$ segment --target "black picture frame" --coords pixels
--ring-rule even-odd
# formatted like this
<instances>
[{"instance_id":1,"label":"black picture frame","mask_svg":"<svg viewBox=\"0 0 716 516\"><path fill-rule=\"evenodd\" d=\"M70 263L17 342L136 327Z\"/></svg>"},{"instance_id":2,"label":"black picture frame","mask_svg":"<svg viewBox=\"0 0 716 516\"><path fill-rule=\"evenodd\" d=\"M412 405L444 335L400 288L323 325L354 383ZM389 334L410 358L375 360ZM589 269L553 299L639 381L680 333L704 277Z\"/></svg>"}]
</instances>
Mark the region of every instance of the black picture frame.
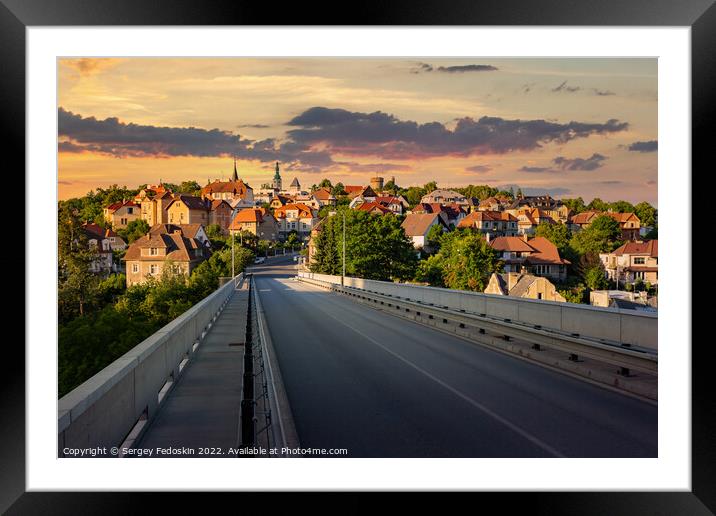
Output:
<instances>
[{"instance_id":1,"label":"black picture frame","mask_svg":"<svg viewBox=\"0 0 716 516\"><path fill-rule=\"evenodd\" d=\"M692 39L692 172L706 166L710 135L716 133L716 7L713 0L608 0L599 2L580 0L504 0L491 2L459 1L425 1L361 2L341 16L335 4L283 4L234 1L120 0L0 0L0 123L4 156L18 158L11 177L16 177L25 166L24 152L25 116L25 29L29 26L148 25L403 25L662 26L690 26ZM692 490L688 492L567 493L483 494L508 508L517 503L536 514L711 514L716 512L716 436L714 429L716 410L710 394L715 391L708 356L709 338L692 347ZM15 340L6 342L0 409L3 423L0 444L0 511L15 514L35 513L76 514L117 512L132 513L147 502L133 493L25 493L25 350ZM24 244L19 251L7 252L1 259L7 270L16 270L25 257ZM26 304L18 302L15 294L10 310L21 311ZM186 498L174 496L174 500L186 508ZM24 292L24 286L15 285L15 293ZM681 175L689 171L673 171Z\"/></svg>"}]
</instances>

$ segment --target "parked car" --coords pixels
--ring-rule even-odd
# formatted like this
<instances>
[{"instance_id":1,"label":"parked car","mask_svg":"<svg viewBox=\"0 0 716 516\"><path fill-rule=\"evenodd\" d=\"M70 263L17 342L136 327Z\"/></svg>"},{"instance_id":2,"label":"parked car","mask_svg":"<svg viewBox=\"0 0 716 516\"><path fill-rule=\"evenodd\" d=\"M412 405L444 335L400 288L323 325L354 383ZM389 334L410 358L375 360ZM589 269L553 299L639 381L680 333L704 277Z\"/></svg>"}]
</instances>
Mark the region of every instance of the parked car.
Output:
<instances>
[{"instance_id":1,"label":"parked car","mask_svg":"<svg viewBox=\"0 0 716 516\"><path fill-rule=\"evenodd\" d=\"M265 257L257 257L254 263L257 264L261 264L265 262Z\"/></svg>"},{"instance_id":2,"label":"parked car","mask_svg":"<svg viewBox=\"0 0 716 516\"><path fill-rule=\"evenodd\" d=\"M298 256L294 256L293 259L294 262L297 262L298 260Z\"/></svg>"}]
</instances>

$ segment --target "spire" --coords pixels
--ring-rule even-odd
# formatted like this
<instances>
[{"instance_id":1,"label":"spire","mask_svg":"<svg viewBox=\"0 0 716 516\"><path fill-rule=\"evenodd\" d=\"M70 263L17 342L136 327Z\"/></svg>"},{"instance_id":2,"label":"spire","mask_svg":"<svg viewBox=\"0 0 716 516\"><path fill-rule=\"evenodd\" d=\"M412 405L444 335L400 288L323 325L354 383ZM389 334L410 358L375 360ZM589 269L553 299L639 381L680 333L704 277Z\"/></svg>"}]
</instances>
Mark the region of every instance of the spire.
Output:
<instances>
[{"instance_id":1,"label":"spire","mask_svg":"<svg viewBox=\"0 0 716 516\"><path fill-rule=\"evenodd\" d=\"M232 177L232 181L236 182L237 180L238 182L238 177L236 165L236 160L234 157L234 168Z\"/></svg>"},{"instance_id":2,"label":"spire","mask_svg":"<svg viewBox=\"0 0 716 516\"><path fill-rule=\"evenodd\" d=\"M276 179L280 179L279 164L279 163L277 160L275 167L275 173L274 178Z\"/></svg>"}]
</instances>

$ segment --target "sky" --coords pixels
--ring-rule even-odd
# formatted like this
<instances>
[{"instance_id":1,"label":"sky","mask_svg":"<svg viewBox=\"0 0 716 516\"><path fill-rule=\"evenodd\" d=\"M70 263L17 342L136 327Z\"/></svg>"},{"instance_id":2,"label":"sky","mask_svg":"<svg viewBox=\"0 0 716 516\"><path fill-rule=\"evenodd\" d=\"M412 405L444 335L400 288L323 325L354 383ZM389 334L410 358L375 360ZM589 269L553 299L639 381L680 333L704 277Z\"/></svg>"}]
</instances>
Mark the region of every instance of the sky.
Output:
<instances>
[{"instance_id":1,"label":"sky","mask_svg":"<svg viewBox=\"0 0 716 516\"><path fill-rule=\"evenodd\" d=\"M526 195L549 193L556 197L577 197L657 203L657 60L625 58L543 59L470 58L139 58L78 58L58 60L58 190L60 200L85 194L92 189L117 184L132 188L145 183L196 181L202 185L213 179L229 179L235 157L239 176L256 189L272 179L275 162L279 161L285 186L296 176L305 189L327 177L334 183L366 185L377 174L404 187L436 181L441 188L485 184L500 188L519 187Z\"/></svg>"}]
</instances>

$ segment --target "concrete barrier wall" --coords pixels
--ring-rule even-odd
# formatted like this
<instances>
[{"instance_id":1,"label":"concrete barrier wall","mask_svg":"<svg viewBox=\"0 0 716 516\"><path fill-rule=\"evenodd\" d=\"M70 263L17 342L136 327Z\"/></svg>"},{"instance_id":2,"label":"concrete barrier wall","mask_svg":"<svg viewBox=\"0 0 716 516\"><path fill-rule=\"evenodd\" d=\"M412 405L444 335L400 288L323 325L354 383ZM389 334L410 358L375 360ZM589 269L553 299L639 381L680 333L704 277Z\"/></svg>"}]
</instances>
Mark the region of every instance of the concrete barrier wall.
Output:
<instances>
[{"instance_id":1,"label":"concrete barrier wall","mask_svg":"<svg viewBox=\"0 0 716 516\"><path fill-rule=\"evenodd\" d=\"M58 435L59 455L62 456L62 447L83 448L99 446L119 446L145 411L148 419L154 416L158 406L158 393L170 378L178 379L180 362L190 353L195 342L200 339L203 331L233 294L235 290L234 282L228 282L146 339L62 398L58 402Z\"/></svg>"},{"instance_id":2,"label":"concrete barrier wall","mask_svg":"<svg viewBox=\"0 0 716 516\"><path fill-rule=\"evenodd\" d=\"M601 339L658 350L658 314L652 313L558 302L526 299L472 292L346 277L344 284L348 286L428 304L453 310L486 315L503 319L509 319L513 322L540 326L544 328L595 339ZM340 285L342 277L299 271L298 276Z\"/></svg>"}]
</instances>

